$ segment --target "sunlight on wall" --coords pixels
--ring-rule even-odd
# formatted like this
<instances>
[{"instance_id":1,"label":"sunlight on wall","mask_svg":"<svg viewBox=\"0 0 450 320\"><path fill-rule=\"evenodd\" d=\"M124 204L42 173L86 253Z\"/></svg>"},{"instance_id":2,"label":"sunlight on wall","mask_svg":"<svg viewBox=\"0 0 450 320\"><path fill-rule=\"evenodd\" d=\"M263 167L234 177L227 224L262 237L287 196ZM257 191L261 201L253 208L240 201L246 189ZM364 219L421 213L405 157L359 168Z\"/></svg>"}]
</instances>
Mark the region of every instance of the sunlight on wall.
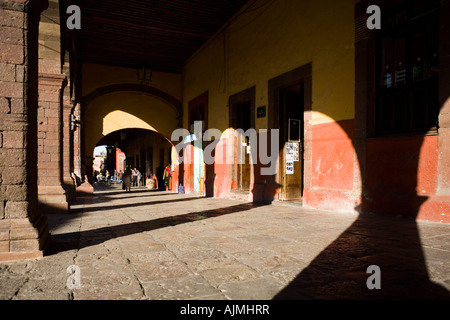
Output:
<instances>
[{"instance_id":1,"label":"sunlight on wall","mask_svg":"<svg viewBox=\"0 0 450 320\"><path fill-rule=\"evenodd\" d=\"M116 110L109 113L103 118L103 129L102 133L105 137L108 134L122 129L133 128L145 129L155 131L157 132L157 130L146 122L139 118L129 113L120 110Z\"/></svg>"}]
</instances>

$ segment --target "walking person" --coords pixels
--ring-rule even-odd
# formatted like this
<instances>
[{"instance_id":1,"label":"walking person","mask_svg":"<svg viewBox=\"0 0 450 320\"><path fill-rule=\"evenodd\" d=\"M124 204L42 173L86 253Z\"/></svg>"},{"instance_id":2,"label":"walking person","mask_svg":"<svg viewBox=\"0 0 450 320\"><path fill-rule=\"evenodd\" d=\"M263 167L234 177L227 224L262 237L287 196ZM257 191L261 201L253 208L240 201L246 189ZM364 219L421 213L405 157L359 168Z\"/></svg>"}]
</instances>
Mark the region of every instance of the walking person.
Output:
<instances>
[{"instance_id":1,"label":"walking person","mask_svg":"<svg viewBox=\"0 0 450 320\"><path fill-rule=\"evenodd\" d=\"M170 180L171 175L170 170L170 165L168 164L164 170L163 176L164 184L165 182L166 191L169 190Z\"/></svg>"},{"instance_id":2,"label":"walking person","mask_svg":"<svg viewBox=\"0 0 450 320\"><path fill-rule=\"evenodd\" d=\"M137 173L137 186L140 187L142 186L142 180L141 182L142 175L139 169L136 169Z\"/></svg>"},{"instance_id":3,"label":"walking person","mask_svg":"<svg viewBox=\"0 0 450 320\"><path fill-rule=\"evenodd\" d=\"M128 168L127 168L124 173L122 177L123 185L127 193L131 191L132 179L132 171Z\"/></svg>"},{"instance_id":4,"label":"walking person","mask_svg":"<svg viewBox=\"0 0 450 320\"><path fill-rule=\"evenodd\" d=\"M132 171L132 185L133 187L137 186L137 170L135 167Z\"/></svg>"}]
</instances>

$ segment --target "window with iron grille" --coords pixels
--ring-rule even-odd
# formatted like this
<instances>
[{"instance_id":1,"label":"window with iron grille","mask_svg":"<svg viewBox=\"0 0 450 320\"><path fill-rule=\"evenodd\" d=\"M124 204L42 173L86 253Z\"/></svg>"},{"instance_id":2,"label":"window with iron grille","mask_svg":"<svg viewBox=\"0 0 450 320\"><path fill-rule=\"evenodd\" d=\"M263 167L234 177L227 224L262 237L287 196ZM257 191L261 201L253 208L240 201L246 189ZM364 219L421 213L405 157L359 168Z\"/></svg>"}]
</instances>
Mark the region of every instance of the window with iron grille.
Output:
<instances>
[{"instance_id":1,"label":"window with iron grille","mask_svg":"<svg viewBox=\"0 0 450 320\"><path fill-rule=\"evenodd\" d=\"M382 29L377 31L377 96L376 119L376 135L382 135L415 133L430 133L437 132L438 126L439 105L438 90L439 64L439 0L429 1L418 0L405 2L401 5L382 13Z\"/></svg>"}]
</instances>

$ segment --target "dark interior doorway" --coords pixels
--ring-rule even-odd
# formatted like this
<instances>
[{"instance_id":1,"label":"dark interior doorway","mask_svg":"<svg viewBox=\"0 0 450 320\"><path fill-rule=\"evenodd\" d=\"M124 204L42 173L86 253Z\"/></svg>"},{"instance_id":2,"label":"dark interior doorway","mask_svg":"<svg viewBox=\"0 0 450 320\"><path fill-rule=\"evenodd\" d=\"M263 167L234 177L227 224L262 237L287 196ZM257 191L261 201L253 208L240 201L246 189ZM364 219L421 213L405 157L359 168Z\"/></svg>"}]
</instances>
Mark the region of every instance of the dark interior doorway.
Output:
<instances>
[{"instance_id":1,"label":"dark interior doorway","mask_svg":"<svg viewBox=\"0 0 450 320\"><path fill-rule=\"evenodd\" d=\"M303 152L304 148L303 144L304 120L304 83L300 83L280 89L279 94L279 119L280 141L281 152L280 153L280 168L279 172L280 176L281 187L279 195L279 200L301 200L303 195Z\"/></svg>"},{"instance_id":2,"label":"dark interior doorway","mask_svg":"<svg viewBox=\"0 0 450 320\"><path fill-rule=\"evenodd\" d=\"M230 96L229 101L230 110L229 117L229 124L232 129L241 130L234 139L234 144L235 160L232 171L232 178L234 185L232 189L236 191L250 192L251 178L252 173L251 171L250 154L248 153L250 145L249 137L244 135L248 130L255 128L255 86L247 89Z\"/></svg>"},{"instance_id":3,"label":"dark interior doorway","mask_svg":"<svg viewBox=\"0 0 450 320\"><path fill-rule=\"evenodd\" d=\"M238 148L239 153L238 157L240 161L237 164L237 190L242 191L249 191L250 187L250 173L251 169L250 160L250 155L247 151L247 147L249 147L249 138L240 134L238 137L238 146L243 146L240 148ZM239 103L235 106L236 110L236 127L244 132L251 128L251 101L244 101L246 102Z\"/></svg>"}]
</instances>

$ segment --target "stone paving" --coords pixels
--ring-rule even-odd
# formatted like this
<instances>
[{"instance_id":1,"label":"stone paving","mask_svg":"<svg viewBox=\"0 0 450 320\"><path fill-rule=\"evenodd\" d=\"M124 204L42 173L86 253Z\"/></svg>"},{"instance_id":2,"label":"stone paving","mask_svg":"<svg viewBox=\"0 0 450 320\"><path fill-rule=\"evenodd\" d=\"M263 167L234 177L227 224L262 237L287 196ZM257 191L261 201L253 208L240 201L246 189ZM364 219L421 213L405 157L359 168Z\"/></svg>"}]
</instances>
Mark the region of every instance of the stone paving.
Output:
<instances>
[{"instance_id":1,"label":"stone paving","mask_svg":"<svg viewBox=\"0 0 450 320\"><path fill-rule=\"evenodd\" d=\"M27 300L94 300L98 299L119 300L249 300L296 299L450 299L450 225L350 213L346 214L320 211L284 204L256 205L236 200L209 198L135 188L128 194L116 186L98 188L94 196L82 198L73 206L70 214L48 216L52 237L52 246L44 258L25 261L0 263L0 299ZM371 265L379 265L381 289L368 289L367 283L372 274L366 270ZM79 287L68 287L67 280L75 276ZM72 265L80 272L72 275L66 271Z\"/></svg>"}]
</instances>

